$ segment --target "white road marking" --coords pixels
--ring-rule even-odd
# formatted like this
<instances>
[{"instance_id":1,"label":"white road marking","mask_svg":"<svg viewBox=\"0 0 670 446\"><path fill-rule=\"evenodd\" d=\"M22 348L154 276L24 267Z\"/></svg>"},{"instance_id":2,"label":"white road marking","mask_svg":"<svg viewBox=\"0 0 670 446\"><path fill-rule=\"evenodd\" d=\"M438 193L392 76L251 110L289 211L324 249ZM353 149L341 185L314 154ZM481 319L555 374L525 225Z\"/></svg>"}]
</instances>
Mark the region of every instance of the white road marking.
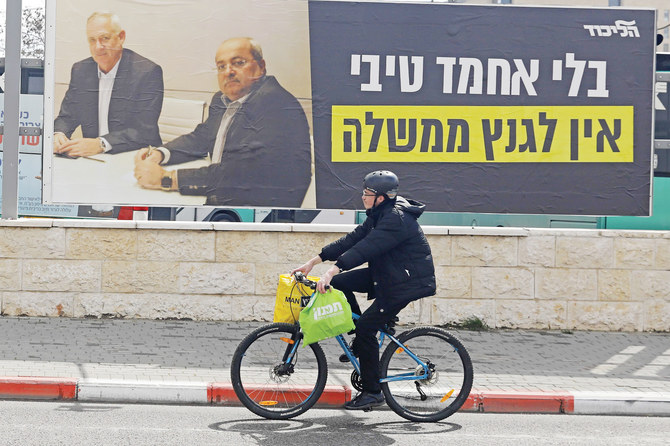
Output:
<instances>
[{"instance_id":1,"label":"white road marking","mask_svg":"<svg viewBox=\"0 0 670 446\"><path fill-rule=\"evenodd\" d=\"M633 355L638 353L642 351L647 347L644 346L630 346L620 351L618 354L611 357L604 363L597 366L591 369L591 373L598 375L605 375L613 370L630 359Z\"/></svg>"}]
</instances>

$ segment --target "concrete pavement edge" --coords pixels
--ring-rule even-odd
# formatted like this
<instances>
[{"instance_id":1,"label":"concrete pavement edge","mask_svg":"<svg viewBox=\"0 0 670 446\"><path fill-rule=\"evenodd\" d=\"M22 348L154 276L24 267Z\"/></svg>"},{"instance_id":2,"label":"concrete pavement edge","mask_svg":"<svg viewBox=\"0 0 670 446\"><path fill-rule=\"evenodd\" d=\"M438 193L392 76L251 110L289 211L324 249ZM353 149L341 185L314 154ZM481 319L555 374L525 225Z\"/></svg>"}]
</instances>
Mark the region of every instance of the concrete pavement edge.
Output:
<instances>
[{"instance_id":1,"label":"concrete pavement edge","mask_svg":"<svg viewBox=\"0 0 670 446\"><path fill-rule=\"evenodd\" d=\"M230 383L157 382L139 381L44 377L0 377L0 399L27 400L72 400L89 402L163 404L194 404L241 405ZM670 393L646 392L595 392L573 391L521 392L501 390L497 391L473 389L460 411L491 413L581 414L670 416ZM353 392L349 386L327 385L316 407L329 408L338 408L351 399Z\"/></svg>"}]
</instances>

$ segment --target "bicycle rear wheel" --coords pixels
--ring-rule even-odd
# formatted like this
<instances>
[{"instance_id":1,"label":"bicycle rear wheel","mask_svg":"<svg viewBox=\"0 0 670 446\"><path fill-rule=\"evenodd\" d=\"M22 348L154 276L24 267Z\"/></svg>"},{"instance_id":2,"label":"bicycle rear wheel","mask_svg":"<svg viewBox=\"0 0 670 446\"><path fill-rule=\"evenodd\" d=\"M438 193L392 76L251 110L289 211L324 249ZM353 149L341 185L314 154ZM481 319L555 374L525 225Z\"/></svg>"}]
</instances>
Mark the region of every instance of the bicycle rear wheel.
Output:
<instances>
[{"instance_id":1,"label":"bicycle rear wheel","mask_svg":"<svg viewBox=\"0 0 670 446\"><path fill-rule=\"evenodd\" d=\"M307 348L299 345L290 361L284 360L298 341L299 326L290 324L276 323L263 326L250 333L239 345L233 355L231 366L231 375L233 388L240 401L250 410L260 416L270 419L288 419L303 413L316 403L324 389L327 378L327 363L322 348L317 344L311 344Z\"/></svg>"},{"instance_id":2,"label":"bicycle rear wheel","mask_svg":"<svg viewBox=\"0 0 670 446\"><path fill-rule=\"evenodd\" d=\"M407 349L400 348L394 343L390 344L383 353L380 363L382 379L381 386L388 404L397 414L411 421L424 421L433 422L441 420L453 414L464 404L471 390L473 379L473 370L470 356L461 342L446 330L433 327L420 327L401 334L398 339ZM426 377L419 379L392 380L403 374L407 377L424 375L424 368L405 351L410 351L428 365L430 370Z\"/></svg>"}]
</instances>

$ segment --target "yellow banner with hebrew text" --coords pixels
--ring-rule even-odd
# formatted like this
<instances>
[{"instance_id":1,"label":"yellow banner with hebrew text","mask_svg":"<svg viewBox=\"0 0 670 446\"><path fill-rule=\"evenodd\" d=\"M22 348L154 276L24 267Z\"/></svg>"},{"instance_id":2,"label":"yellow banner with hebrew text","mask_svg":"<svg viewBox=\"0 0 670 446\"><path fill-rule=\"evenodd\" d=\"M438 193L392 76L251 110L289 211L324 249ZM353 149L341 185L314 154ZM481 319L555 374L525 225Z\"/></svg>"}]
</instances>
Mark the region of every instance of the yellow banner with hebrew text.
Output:
<instances>
[{"instance_id":1,"label":"yellow banner with hebrew text","mask_svg":"<svg viewBox=\"0 0 670 446\"><path fill-rule=\"evenodd\" d=\"M571 162L594 163L631 163L634 159L633 133L634 129L634 106L332 106L332 162L369 162L486 163L556 163Z\"/></svg>"}]
</instances>

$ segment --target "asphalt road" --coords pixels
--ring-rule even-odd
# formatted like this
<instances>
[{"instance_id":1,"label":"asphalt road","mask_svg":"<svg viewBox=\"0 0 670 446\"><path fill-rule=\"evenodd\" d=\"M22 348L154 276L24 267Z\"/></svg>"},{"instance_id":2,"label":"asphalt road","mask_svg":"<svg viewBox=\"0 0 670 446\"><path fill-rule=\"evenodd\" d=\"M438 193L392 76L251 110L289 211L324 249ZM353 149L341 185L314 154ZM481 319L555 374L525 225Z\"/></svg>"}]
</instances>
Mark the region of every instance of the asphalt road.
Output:
<instances>
[{"instance_id":1,"label":"asphalt road","mask_svg":"<svg viewBox=\"0 0 670 446\"><path fill-rule=\"evenodd\" d=\"M668 444L670 425L667 418L635 417L458 413L442 422L421 424L404 421L388 409L369 413L314 409L296 419L287 421L272 421L259 418L242 408L201 406L126 405L36 402L0 401L0 445L124 445L281 445L304 446L318 444L323 446L370 445L430 445L434 444L535 446L540 445L584 445L595 446Z\"/></svg>"}]
</instances>

